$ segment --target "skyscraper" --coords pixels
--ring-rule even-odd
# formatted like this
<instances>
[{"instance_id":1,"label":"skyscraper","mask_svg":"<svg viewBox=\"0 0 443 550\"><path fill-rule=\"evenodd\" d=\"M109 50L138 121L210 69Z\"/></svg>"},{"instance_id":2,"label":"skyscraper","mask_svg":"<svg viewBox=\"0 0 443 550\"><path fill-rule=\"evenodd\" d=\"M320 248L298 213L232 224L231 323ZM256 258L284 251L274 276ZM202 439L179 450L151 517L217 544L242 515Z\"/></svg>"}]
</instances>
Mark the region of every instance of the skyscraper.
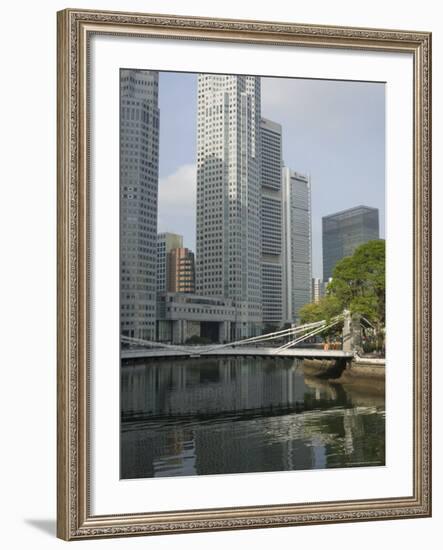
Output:
<instances>
[{"instance_id":1,"label":"skyscraper","mask_svg":"<svg viewBox=\"0 0 443 550\"><path fill-rule=\"evenodd\" d=\"M323 296L324 295L323 290L323 283L322 279L318 278L312 278L311 281L311 298L312 302L319 302L319 301Z\"/></svg>"},{"instance_id":2,"label":"skyscraper","mask_svg":"<svg viewBox=\"0 0 443 550\"><path fill-rule=\"evenodd\" d=\"M196 289L198 294L230 298L235 302L236 318L233 337L238 338L260 334L262 325L261 266L261 234L260 211L261 194L260 173L260 78L249 76L199 74L198 80L197 163L197 228Z\"/></svg>"},{"instance_id":3,"label":"skyscraper","mask_svg":"<svg viewBox=\"0 0 443 550\"><path fill-rule=\"evenodd\" d=\"M324 281L320 278L312 278L311 287L311 298L312 302L319 302L326 294L327 290L327 286L331 279L327 281Z\"/></svg>"},{"instance_id":4,"label":"skyscraper","mask_svg":"<svg viewBox=\"0 0 443 550\"><path fill-rule=\"evenodd\" d=\"M158 192L159 126L158 89L158 73L153 71L131 70L121 70L120 75L120 162L120 229L121 233L120 268L121 331L123 335L151 340L155 339L156 299L157 196Z\"/></svg>"},{"instance_id":5,"label":"skyscraper","mask_svg":"<svg viewBox=\"0 0 443 550\"><path fill-rule=\"evenodd\" d=\"M288 322L296 322L300 308L311 301L311 199L310 182L308 177L285 167L283 171L283 220L284 280L284 295L285 317Z\"/></svg>"},{"instance_id":6,"label":"skyscraper","mask_svg":"<svg viewBox=\"0 0 443 550\"><path fill-rule=\"evenodd\" d=\"M168 278L169 270L169 253L174 249L183 247L183 236L178 234L168 232L158 233L157 240L157 293L165 292L169 290L169 282Z\"/></svg>"},{"instance_id":7,"label":"skyscraper","mask_svg":"<svg viewBox=\"0 0 443 550\"><path fill-rule=\"evenodd\" d=\"M261 132L261 215L262 237L262 264L261 268L262 282L263 322L265 327L279 328L284 322L283 311L283 259L282 254L283 250L282 211L282 132L281 125L269 120L262 118L260 128Z\"/></svg>"},{"instance_id":8,"label":"skyscraper","mask_svg":"<svg viewBox=\"0 0 443 550\"><path fill-rule=\"evenodd\" d=\"M379 214L378 209L361 205L356 207L326 216L322 218L323 273L323 280L327 281L332 276L334 267L339 260L352 254L357 247L365 242L379 238Z\"/></svg>"},{"instance_id":9,"label":"skyscraper","mask_svg":"<svg viewBox=\"0 0 443 550\"><path fill-rule=\"evenodd\" d=\"M187 293L195 293L195 268L194 253L187 248L173 248L168 255L168 292Z\"/></svg>"}]
</instances>

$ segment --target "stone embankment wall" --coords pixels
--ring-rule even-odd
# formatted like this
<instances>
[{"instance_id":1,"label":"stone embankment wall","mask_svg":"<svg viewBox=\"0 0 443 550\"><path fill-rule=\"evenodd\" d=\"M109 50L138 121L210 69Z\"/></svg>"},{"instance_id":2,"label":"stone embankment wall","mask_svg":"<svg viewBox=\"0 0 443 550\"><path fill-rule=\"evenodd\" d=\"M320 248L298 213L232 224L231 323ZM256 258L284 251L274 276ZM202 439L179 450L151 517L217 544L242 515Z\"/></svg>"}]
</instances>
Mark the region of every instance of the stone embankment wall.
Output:
<instances>
[{"instance_id":1,"label":"stone embankment wall","mask_svg":"<svg viewBox=\"0 0 443 550\"><path fill-rule=\"evenodd\" d=\"M305 359L303 362L303 370L307 375L338 382L350 382L361 383L365 381L384 381L385 377L385 364L384 360L376 359L371 359L360 358L351 360L339 359L335 360L317 359Z\"/></svg>"}]
</instances>

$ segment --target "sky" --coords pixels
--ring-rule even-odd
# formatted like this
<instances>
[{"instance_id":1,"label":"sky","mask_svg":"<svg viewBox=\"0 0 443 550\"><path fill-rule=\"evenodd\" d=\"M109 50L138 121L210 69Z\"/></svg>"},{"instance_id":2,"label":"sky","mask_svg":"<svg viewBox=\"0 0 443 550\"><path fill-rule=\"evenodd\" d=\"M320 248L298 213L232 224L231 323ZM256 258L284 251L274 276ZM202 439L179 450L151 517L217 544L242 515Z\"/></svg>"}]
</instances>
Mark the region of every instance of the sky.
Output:
<instances>
[{"instance_id":1,"label":"sky","mask_svg":"<svg viewBox=\"0 0 443 550\"><path fill-rule=\"evenodd\" d=\"M321 217L359 204L379 208L380 224L380 237L385 238L385 85L381 83L261 77L262 102L261 109L262 116L282 124L283 160L286 167L311 176L312 224L312 277L322 277ZM197 88L197 75L190 73L173 73L161 72L159 82L160 134L160 167L158 232L167 231L183 234L185 246L195 251L196 148Z\"/></svg>"}]
</instances>

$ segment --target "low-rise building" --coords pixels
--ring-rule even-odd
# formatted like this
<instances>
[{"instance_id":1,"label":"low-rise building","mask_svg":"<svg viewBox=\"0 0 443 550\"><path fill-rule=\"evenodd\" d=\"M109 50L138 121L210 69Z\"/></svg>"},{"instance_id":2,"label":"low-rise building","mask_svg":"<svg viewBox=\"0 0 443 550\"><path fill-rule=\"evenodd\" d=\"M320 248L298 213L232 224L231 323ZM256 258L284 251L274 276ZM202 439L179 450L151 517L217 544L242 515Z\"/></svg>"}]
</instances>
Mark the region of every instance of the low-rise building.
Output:
<instances>
[{"instance_id":1,"label":"low-rise building","mask_svg":"<svg viewBox=\"0 0 443 550\"><path fill-rule=\"evenodd\" d=\"M159 294L158 301L157 340L181 345L194 336L203 337L215 342L223 343L231 341L231 336L235 329L236 311L232 299L204 296L187 293L176 293L169 292Z\"/></svg>"}]
</instances>

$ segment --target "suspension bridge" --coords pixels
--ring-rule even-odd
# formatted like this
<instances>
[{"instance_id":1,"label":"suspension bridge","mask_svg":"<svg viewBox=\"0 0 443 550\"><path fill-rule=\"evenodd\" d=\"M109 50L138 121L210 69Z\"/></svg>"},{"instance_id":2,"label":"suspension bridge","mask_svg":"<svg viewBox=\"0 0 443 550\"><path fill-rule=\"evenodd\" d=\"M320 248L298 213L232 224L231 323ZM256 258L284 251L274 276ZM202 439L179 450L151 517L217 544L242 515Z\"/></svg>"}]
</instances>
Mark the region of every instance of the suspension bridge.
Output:
<instances>
[{"instance_id":1,"label":"suspension bridge","mask_svg":"<svg viewBox=\"0 0 443 550\"><path fill-rule=\"evenodd\" d=\"M326 359L350 359L354 357L355 351L352 345L352 323L349 315L345 312L328 321L324 320L293 327L262 335L221 344L201 345L179 345L156 342L125 336L121 336L121 342L126 345L122 350L122 359L127 359L172 357L223 356L265 356ZM300 346L307 340L316 336L339 324L343 323L343 349L316 349Z\"/></svg>"}]
</instances>

